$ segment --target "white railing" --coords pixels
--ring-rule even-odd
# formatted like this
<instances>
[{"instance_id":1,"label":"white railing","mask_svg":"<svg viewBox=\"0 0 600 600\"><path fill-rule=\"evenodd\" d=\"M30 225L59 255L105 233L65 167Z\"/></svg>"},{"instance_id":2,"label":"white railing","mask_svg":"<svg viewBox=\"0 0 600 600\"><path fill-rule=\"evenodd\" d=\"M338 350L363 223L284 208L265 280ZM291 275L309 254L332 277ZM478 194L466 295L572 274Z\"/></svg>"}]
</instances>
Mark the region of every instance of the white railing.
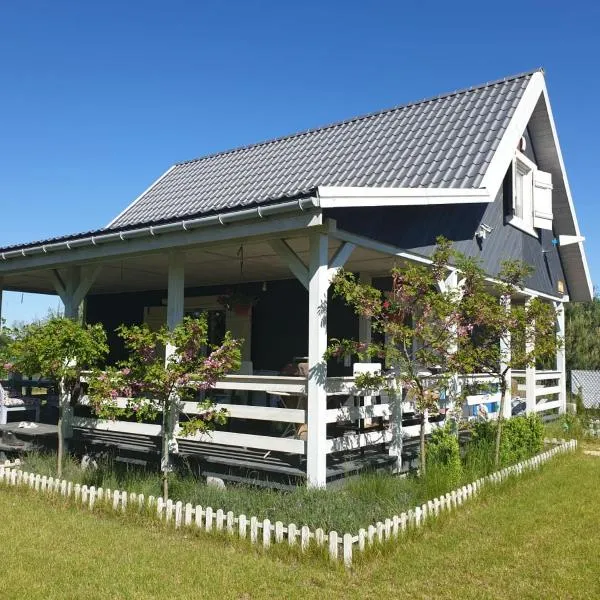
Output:
<instances>
[{"instance_id":1,"label":"white railing","mask_svg":"<svg viewBox=\"0 0 600 600\"><path fill-rule=\"evenodd\" d=\"M563 375L560 371L552 370L512 370L512 377L517 383L517 390L525 395L528 393L528 377L532 378L533 399L528 399L528 412L544 412L550 410L561 409L561 403L560 396L562 389L563 379Z\"/></svg>"},{"instance_id":2,"label":"white railing","mask_svg":"<svg viewBox=\"0 0 600 600\"><path fill-rule=\"evenodd\" d=\"M302 377L251 375L230 375L218 381L210 395L217 400L216 409L226 409L231 418L263 421L272 423L287 424L279 435L270 432L259 434L218 430L186 437L180 436L181 427L177 424L174 436L180 440L189 440L212 444L242 447L300 455L306 455L306 442L303 434L307 420L306 400L307 379ZM393 413L391 401L383 389L357 390L354 377L329 377L326 382L327 396L342 396L339 407L326 409L326 424L339 426L325 444L326 454L386 444L392 441L392 428L386 426ZM160 436L161 424L100 419L89 417L74 417L73 428L152 436ZM536 387L536 398L540 398L535 411L544 411L558 407L559 401L547 397L560 393L560 386ZM467 395L467 407L500 402L500 392ZM470 374L458 377L462 385L494 383L494 377L484 374ZM560 384L561 373L553 371L536 373L536 384L558 379ZM182 402L180 408L181 415L198 415L200 410L197 402ZM403 440L419 437L420 425L403 426L401 433ZM237 403L230 400L233 392L246 396L247 403ZM513 379L525 379L525 372L513 371ZM426 422L426 434L430 433L438 425ZM124 408L129 400L125 398L118 398L117 405ZM365 426L372 419L383 420L375 427ZM487 418L495 418L497 413L489 411ZM368 404L361 401L362 397L370 398ZM252 402L261 396L260 405ZM273 406L276 402L284 406Z\"/></svg>"}]
</instances>

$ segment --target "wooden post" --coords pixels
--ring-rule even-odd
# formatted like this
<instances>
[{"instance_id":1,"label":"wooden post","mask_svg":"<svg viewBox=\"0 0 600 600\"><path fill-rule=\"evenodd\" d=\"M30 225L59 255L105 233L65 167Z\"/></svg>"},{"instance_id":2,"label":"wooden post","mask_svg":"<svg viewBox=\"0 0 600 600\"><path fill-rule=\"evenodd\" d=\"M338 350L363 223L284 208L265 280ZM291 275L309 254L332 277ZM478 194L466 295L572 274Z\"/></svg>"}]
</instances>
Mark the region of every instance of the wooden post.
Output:
<instances>
[{"instance_id":1,"label":"wooden post","mask_svg":"<svg viewBox=\"0 0 600 600\"><path fill-rule=\"evenodd\" d=\"M63 301L64 307L64 316L69 319L78 320L79 318L79 313L80 303L76 297L75 293L81 280L81 267L75 266L68 268L67 275L65 282L65 295L60 297Z\"/></svg>"},{"instance_id":2,"label":"wooden post","mask_svg":"<svg viewBox=\"0 0 600 600\"><path fill-rule=\"evenodd\" d=\"M526 370L526 410L527 414L535 413L536 409L536 369L535 365L527 365ZM535 344L535 340L530 338L529 334L526 344L526 352L531 352ZM535 323L530 324L533 332L535 329ZM530 303L531 299L526 300L526 306Z\"/></svg>"},{"instance_id":3,"label":"wooden post","mask_svg":"<svg viewBox=\"0 0 600 600\"><path fill-rule=\"evenodd\" d=\"M560 384L559 401L560 403L558 411L560 415L566 412L567 395L566 380L566 361L565 338L565 307L563 302L556 302L555 306L557 318L556 336L560 346L557 350L556 361L556 369L560 374Z\"/></svg>"},{"instance_id":4,"label":"wooden post","mask_svg":"<svg viewBox=\"0 0 600 600\"><path fill-rule=\"evenodd\" d=\"M185 265L185 255L181 252L172 252L169 257L167 301L167 326L171 331L183 321L184 315ZM171 467L170 452L177 452L177 446L174 433L177 425L178 413L176 406L176 401L171 401L171 410L163 415L163 444L161 464L165 484L163 494L166 500L166 481L167 474ZM167 344L165 351L165 364L169 361L175 350L171 344Z\"/></svg>"},{"instance_id":5,"label":"wooden post","mask_svg":"<svg viewBox=\"0 0 600 600\"><path fill-rule=\"evenodd\" d=\"M510 332L506 332L504 338L501 338L500 343L500 349L501 363L500 368L502 372L511 361L511 337ZM512 381L512 369L507 370L506 377L507 386L504 407L504 414L501 416L506 419L511 418L512 414L512 397L511 393ZM511 298L507 296L500 299L505 309L507 312L511 310Z\"/></svg>"},{"instance_id":6,"label":"wooden post","mask_svg":"<svg viewBox=\"0 0 600 600\"><path fill-rule=\"evenodd\" d=\"M327 366L323 357L327 347L327 292L329 283L328 278L328 235L320 233L310 235L309 285L309 313L308 342L309 370L307 390L308 395L307 404L308 411L307 420L308 427L307 446L307 482L310 487L326 487L326 419L327 401L326 388Z\"/></svg>"},{"instance_id":7,"label":"wooden post","mask_svg":"<svg viewBox=\"0 0 600 600\"><path fill-rule=\"evenodd\" d=\"M3 293L4 277L0 276L0 333L2 333L3 326L2 315L3 315L2 308Z\"/></svg>"},{"instance_id":8,"label":"wooden post","mask_svg":"<svg viewBox=\"0 0 600 600\"><path fill-rule=\"evenodd\" d=\"M371 318L361 316L359 319L359 343L370 344L372 340L372 322ZM361 283L370 285L372 283L372 279L371 275L363 272L359 273L359 282ZM363 396L363 407L371 406L373 402L373 396ZM365 427L369 427L372 423L372 418L366 418L362 421Z\"/></svg>"}]
</instances>

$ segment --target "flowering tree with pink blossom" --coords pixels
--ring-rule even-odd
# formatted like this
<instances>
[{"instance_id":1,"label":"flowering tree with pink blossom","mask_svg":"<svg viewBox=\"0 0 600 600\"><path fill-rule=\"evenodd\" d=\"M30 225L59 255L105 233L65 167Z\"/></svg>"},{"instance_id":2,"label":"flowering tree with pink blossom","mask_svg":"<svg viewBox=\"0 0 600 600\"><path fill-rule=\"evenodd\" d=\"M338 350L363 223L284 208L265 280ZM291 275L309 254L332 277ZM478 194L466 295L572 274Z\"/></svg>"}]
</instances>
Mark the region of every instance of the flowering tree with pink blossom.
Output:
<instances>
[{"instance_id":1,"label":"flowering tree with pink blossom","mask_svg":"<svg viewBox=\"0 0 600 600\"><path fill-rule=\"evenodd\" d=\"M454 254L449 241L440 237L432 257L432 265L410 264L392 269L392 289L388 294L360 281L351 273L340 271L333 281L334 295L341 297L352 307L358 316L370 318L374 332L385 340L381 343L364 344L350 340L331 340L326 354L327 358L353 354L361 359L378 358L393 372L390 393L399 388L409 393L414 400L416 410L420 417L420 432L421 472L426 473L425 437L428 414L439 409L439 401L442 390L447 390L453 374L459 372L461 367L455 353L459 335L468 335L460 316L461 295L458 289L439 284L448 277L451 259Z\"/></svg>"},{"instance_id":2,"label":"flowering tree with pink blossom","mask_svg":"<svg viewBox=\"0 0 600 600\"><path fill-rule=\"evenodd\" d=\"M40 376L57 382L60 390L59 399L57 476L62 477L62 463L65 450L65 431L68 420L67 415L79 394L81 373L102 363L108 351L105 331L101 324L85 325L71 319L60 317L52 317L47 320L33 323L12 331L10 339L3 353L5 361L3 367L6 371L31 376Z\"/></svg>"},{"instance_id":3,"label":"flowering tree with pink blossom","mask_svg":"<svg viewBox=\"0 0 600 600\"><path fill-rule=\"evenodd\" d=\"M89 378L89 401L94 411L102 418L115 419L123 416L132 417L139 421L152 420L162 413L162 453L161 466L164 499L168 498L168 474L170 470L170 451L174 444L174 426L184 401L199 401L199 411L197 415L181 422L178 435L185 436L209 431L216 425L225 423L228 415L225 410L216 408L214 402L204 394L214 387L219 378L239 368L241 357L241 340L236 340L227 332L222 343L216 346L209 344L206 314L198 318L186 317L181 324L171 330L165 327L155 332L145 326L120 326L117 331L124 341L129 357L117 366L103 371L95 371Z\"/></svg>"},{"instance_id":4,"label":"flowering tree with pink blossom","mask_svg":"<svg viewBox=\"0 0 600 600\"><path fill-rule=\"evenodd\" d=\"M501 263L497 281L491 283L487 281L483 270L477 261L463 257L457 262L461 271L462 285L459 324L459 330L469 334L462 336L455 359L462 365L466 372L475 372L488 374L496 380L500 393L500 399L495 436L495 446L494 459L496 467L500 467L500 455L503 423L507 393L511 386L510 375L511 369L523 369L553 360L562 342L556 335L556 310L553 305L537 297L524 301L516 302L511 299L517 297L533 268L519 260L506 260Z\"/></svg>"}]
</instances>

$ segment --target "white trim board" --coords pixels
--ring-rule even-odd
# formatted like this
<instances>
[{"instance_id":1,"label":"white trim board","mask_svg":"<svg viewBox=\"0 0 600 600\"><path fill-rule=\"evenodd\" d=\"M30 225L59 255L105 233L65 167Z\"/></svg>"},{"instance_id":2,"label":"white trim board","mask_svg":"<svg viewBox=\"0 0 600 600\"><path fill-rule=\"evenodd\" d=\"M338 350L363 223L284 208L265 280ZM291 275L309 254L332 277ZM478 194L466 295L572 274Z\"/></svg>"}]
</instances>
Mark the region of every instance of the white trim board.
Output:
<instances>
[{"instance_id":1,"label":"white trim board","mask_svg":"<svg viewBox=\"0 0 600 600\"><path fill-rule=\"evenodd\" d=\"M384 206L439 205L461 203L491 203L495 197L490 195L487 189L457 188L412 188L325 186L319 186L317 190L318 203L321 208L342 208Z\"/></svg>"}]
</instances>

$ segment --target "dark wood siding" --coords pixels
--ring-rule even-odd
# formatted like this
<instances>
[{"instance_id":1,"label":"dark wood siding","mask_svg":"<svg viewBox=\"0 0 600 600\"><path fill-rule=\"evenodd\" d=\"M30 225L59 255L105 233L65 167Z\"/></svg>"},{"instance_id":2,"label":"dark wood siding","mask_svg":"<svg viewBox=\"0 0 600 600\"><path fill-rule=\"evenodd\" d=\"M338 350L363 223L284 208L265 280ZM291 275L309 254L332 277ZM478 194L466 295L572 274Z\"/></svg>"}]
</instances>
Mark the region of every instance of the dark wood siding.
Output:
<instances>
[{"instance_id":1,"label":"dark wood siding","mask_svg":"<svg viewBox=\"0 0 600 600\"><path fill-rule=\"evenodd\" d=\"M260 297L253 310L252 323L252 341L251 356L255 370L279 370L296 356L306 356L308 352L308 292L296 279L268 282L264 293L261 284L248 284L244 286L250 294ZM111 352L108 360L113 363L124 358L124 347L114 330L121 324L141 324L144 319L144 307L161 306L166 298L166 290L137 293L96 295L88 297L86 317L89 323L103 323L107 330ZM350 309L338 299L332 299L330 294L328 317L329 338L356 337L358 333L358 321ZM212 296L225 293L231 286L210 287L186 289L186 297ZM330 375L348 374L339 364L331 362L329 370Z\"/></svg>"},{"instance_id":2,"label":"dark wood siding","mask_svg":"<svg viewBox=\"0 0 600 600\"><path fill-rule=\"evenodd\" d=\"M504 191L500 190L494 202L487 204L478 204L349 209L328 211L328 215L337 220L338 227L424 255L431 255L437 236L443 235L454 242L456 248L467 255L478 257L487 273L493 276L497 274L503 259L522 259L535 269L526 286L541 292L557 294L557 280L565 280L557 249L552 243L553 232L542 230L539 239L505 223L505 209ZM481 222L494 229L480 244L474 236Z\"/></svg>"}]
</instances>

